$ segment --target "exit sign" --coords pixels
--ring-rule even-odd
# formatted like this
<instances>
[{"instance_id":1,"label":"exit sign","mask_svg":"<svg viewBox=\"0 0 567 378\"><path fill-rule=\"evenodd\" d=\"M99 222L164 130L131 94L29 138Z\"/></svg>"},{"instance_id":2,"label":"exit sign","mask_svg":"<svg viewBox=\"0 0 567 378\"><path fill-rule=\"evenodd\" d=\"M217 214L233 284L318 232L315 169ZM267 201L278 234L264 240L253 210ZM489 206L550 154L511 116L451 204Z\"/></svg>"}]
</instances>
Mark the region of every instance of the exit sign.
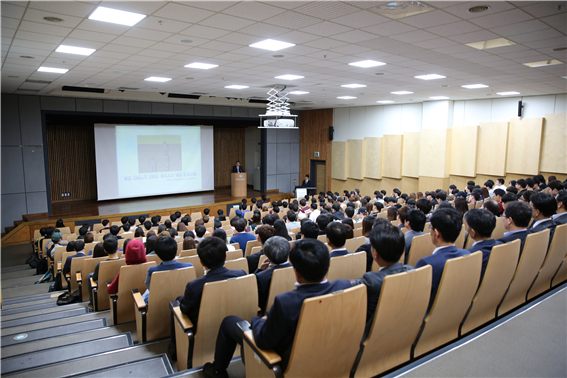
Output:
<instances>
[{"instance_id":1,"label":"exit sign","mask_svg":"<svg viewBox=\"0 0 567 378\"><path fill-rule=\"evenodd\" d=\"M315 152L314 155L315 157L319 157L319 155L320 157L319 152Z\"/></svg>"}]
</instances>

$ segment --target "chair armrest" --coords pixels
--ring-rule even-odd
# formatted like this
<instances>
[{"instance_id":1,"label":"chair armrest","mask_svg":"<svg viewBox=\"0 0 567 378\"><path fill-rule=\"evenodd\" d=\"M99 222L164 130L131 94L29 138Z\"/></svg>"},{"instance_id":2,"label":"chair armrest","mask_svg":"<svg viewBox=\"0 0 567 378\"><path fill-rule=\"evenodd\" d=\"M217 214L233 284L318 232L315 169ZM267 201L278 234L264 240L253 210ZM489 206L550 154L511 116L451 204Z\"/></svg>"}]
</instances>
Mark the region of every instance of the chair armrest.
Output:
<instances>
[{"instance_id":1,"label":"chair armrest","mask_svg":"<svg viewBox=\"0 0 567 378\"><path fill-rule=\"evenodd\" d=\"M70 273L66 273L65 275L65 279L68 280L70 280L71 276L70 277Z\"/></svg>"},{"instance_id":2,"label":"chair armrest","mask_svg":"<svg viewBox=\"0 0 567 378\"><path fill-rule=\"evenodd\" d=\"M60 260L58 263L57 261L57 272L60 273L62 269L62 264Z\"/></svg>"},{"instance_id":3,"label":"chair armrest","mask_svg":"<svg viewBox=\"0 0 567 378\"><path fill-rule=\"evenodd\" d=\"M178 322L185 332L189 331L188 330L193 328L193 324L187 315L183 314L181 311L179 306L178 305L172 307L174 315Z\"/></svg>"},{"instance_id":4,"label":"chair armrest","mask_svg":"<svg viewBox=\"0 0 567 378\"><path fill-rule=\"evenodd\" d=\"M98 285L96 281L95 282L91 276L90 278L91 288L96 289L98 288Z\"/></svg>"},{"instance_id":5,"label":"chair armrest","mask_svg":"<svg viewBox=\"0 0 567 378\"><path fill-rule=\"evenodd\" d=\"M76 275L76 280L78 284L82 283L82 274L81 272L77 272Z\"/></svg>"},{"instance_id":6,"label":"chair armrest","mask_svg":"<svg viewBox=\"0 0 567 378\"><path fill-rule=\"evenodd\" d=\"M146 305L141 293L140 293L138 289L132 289L131 291L132 293L136 308L140 311L144 310L146 309Z\"/></svg>"},{"instance_id":7,"label":"chair armrest","mask_svg":"<svg viewBox=\"0 0 567 378\"><path fill-rule=\"evenodd\" d=\"M273 366L281 362L281 358L276 352L269 350L265 350L259 349L255 343L253 333L250 327L249 329L250 325L247 321L243 321L236 324L238 328L237 332L243 336L243 340L249 345L254 352L268 367L273 368Z\"/></svg>"},{"instance_id":8,"label":"chair armrest","mask_svg":"<svg viewBox=\"0 0 567 378\"><path fill-rule=\"evenodd\" d=\"M107 281L107 290L108 294L111 299L114 298L118 297L117 296L117 292L116 294L110 294L112 293L108 292L108 288L112 282L113 281L109 281L108 283Z\"/></svg>"}]
</instances>

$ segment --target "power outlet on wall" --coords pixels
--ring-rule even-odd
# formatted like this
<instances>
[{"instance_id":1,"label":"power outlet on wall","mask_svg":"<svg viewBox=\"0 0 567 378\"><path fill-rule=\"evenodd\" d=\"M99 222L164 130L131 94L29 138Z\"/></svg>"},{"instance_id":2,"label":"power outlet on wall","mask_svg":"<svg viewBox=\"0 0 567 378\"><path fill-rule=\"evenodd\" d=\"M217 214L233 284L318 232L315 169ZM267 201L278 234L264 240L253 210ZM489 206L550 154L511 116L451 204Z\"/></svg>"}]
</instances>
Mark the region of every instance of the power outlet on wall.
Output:
<instances>
[{"instance_id":1,"label":"power outlet on wall","mask_svg":"<svg viewBox=\"0 0 567 378\"><path fill-rule=\"evenodd\" d=\"M70 193L68 192L64 192L66 193L62 193L62 197L70 197Z\"/></svg>"}]
</instances>

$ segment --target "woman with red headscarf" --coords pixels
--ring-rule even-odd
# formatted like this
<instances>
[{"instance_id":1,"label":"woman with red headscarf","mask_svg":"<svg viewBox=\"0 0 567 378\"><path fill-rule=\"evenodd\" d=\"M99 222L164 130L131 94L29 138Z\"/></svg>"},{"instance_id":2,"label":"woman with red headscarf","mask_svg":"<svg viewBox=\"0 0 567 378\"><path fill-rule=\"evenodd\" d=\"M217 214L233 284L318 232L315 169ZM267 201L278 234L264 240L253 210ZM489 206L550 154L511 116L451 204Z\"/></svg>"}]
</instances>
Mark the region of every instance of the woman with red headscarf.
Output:
<instances>
[{"instance_id":1,"label":"woman with red headscarf","mask_svg":"<svg viewBox=\"0 0 567 378\"><path fill-rule=\"evenodd\" d=\"M147 262L146 257L146 253L145 248L143 242L139 239L133 239L128 242L126 248L125 255L126 265L136 265L141 264ZM109 294L117 294L118 290L120 271L116 277L109 286L107 290Z\"/></svg>"}]
</instances>

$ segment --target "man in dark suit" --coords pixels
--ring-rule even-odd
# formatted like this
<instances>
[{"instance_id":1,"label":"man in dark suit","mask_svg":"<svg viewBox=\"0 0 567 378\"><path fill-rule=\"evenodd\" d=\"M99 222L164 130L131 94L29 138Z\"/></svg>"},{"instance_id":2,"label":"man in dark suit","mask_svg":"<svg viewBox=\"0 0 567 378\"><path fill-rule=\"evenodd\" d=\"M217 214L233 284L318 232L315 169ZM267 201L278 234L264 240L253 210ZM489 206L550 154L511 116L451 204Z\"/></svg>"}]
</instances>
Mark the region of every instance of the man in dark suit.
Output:
<instances>
[{"instance_id":1,"label":"man in dark suit","mask_svg":"<svg viewBox=\"0 0 567 378\"><path fill-rule=\"evenodd\" d=\"M240 161L237 161L235 166L233 166L232 171L232 173L243 173L244 171L244 170L240 164L241 164Z\"/></svg>"},{"instance_id":2,"label":"man in dark suit","mask_svg":"<svg viewBox=\"0 0 567 378\"><path fill-rule=\"evenodd\" d=\"M369 331L377 305L384 279L387 275L405 272L414 270L412 266L403 264L398 262L404 252L404 234L396 227L388 223L377 227L373 227L369 235L371 247L371 251L374 261L381 267L380 271L376 272L371 271L364 274L363 278L352 281L354 285L363 283L367 286L367 322L365 334Z\"/></svg>"},{"instance_id":3,"label":"man in dark suit","mask_svg":"<svg viewBox=\"0 0 567 378\"><path fill-rule=\"evenodd\" d=\"M305 180L303 180L301 186L305 188L306 187L310 187L312 186L309 175L305 175Z\"/></svg>"},{"instance_id":4,"label":"man in dark suit","mask_svg":"<svg viewBox=\"0 0 567 378\"><path fill-rule=\"evenodd\" d=\"M253 317L251 327L257 346L262 349L273 350L282 357L282 371L286 370L303 302L306 299L331 293L351 287L351 281L339 280L328 282L325 277L329 267L329 254L325 245L317 240L309 239L295 241L295 245L290 254L290 259L297 279L296 290L276 296L274 304L266 316L262 318ZM205 363L203 370L205 377L229 377L226 371L237 345L242 345L242 338L238 335L236 324L243 320L235 316L229 316L224 319L220 327L216 343L214 363Z\"/></svg>"},{"instance_id":5,"label":"man in dark suit","mask_svg":"<svg viewBox=\"0 0 567 378\"><path fill-rule=\"evenodd\" d=\"M432 241L436 248L431 255L423 258L418 261L415 267L416 269L426 265L432 265L432 287L429 308L431 308L436 296L446 261L453 258L469 255L469 251L462 249L458 249L455 244L462 227L462 216L458 211L452 208L444 208L436 210L431 217L431 231L430 233Z\"/></svg>"},{"instance_id":6,"label":"man in dark suit","mask_svg":"<svg viewBox=\"0 0 567 378\"><path fill-rule=\"evenodd\" d=\"M188 283L184 295L177 298L182 312L187 315L193 324L195 329L198 324L199 308L204 286L207 282L214 282L247 275L243 270L228 270L224 265L226 258L227 246L221 239L214 237L209 237L200 242L197 248L197 253L204 269L210 269L207 274ZM172 358L176 359L176 348L174 315L171 312L171 342L168 348L168 352Z\"/></svg>"},{"instance_id":7,"label":"man in dark suit","mask_svg":"<svg viewBox=\"0 0 567 378\"><path fill-rule=\"evenodd\" d=\"M290 250L290 243L284 238L280 236L273 236L265 242L263 250L267 258L259 268L255 270L254 274L256 275L258 290L259 306L264 314L268 309L266 308L268 299L270 286L272 277L275 270L285 268L291 267L291 265L288 261Z\"/></svg>"},{"instance_id":8,"label":"man in dark suit","mask_svg":"<svg viewBox=\"0 0 567 378\"><path fill-rule=\"evenodd\" d=\"M555 215L553 215L553 220L556 225L561 225L567 223L567 211L566 207L567 203L567 190L561 190L558 194L556 199L557 203L557 210Z\"/></svg>"},{"instance_id":9,"label":"man in dark suit","mask_svg":"<svg viewBox=\"0 0 567 378\"><path fill-rule=\"evenodd\" d=\"M532 211L529 205L526 203L517 201L506 202L505 210L502 216L502 220L504 223L504 227L507 232L505 232L502 238L498 239L498 242L505 243L519 239L521 240L520 257L523 250L525 240L528 234L527 227L528 227L532 217Z\"/></svg>"},{"instance_id":10,"label":"man in dark suit","mask_svg":"<svg viewBox=\"0 0 567 378\"><path fill-rule=\"evenodd\" d=\"M471 254L480 250L483 254L481 275L481 283L485 272L492 248L496 245L501 244L500 242L496 242L492 237L492 233L495 227L497 221L503 221L499 218L496 218L490 211L483 209L473 209L465 212L466 228L469 237L476 241L474 243L468 250Z\"/></svg>"},{"instance_id":11,"label":"man in dark suit","mask_svg":"<svg viewBox=\"0 0 567 378\"><path fill-rule=\"evenodd\" d=\"M557 202L552 195L544 193L535 193L530 198L530 206L535 220L532 225L528 230L530 233L534 233L542 231L546 229L550 229L550 241L552 240L556 225L551 217L556 213L557 207Z\"/></svg>"},{"instance_id":12,"label":"man in dark suit","mask_svg":"<svg viewBox=\"0 0 567 378\"><path fill-rule=\"evenodd\" d=\"M341 208L340 204L337 202L335 202L332 206L332 214L334 218L341 221L345 219L345 215Z\"/></svg>"},{"instance_id":13,"label":"man in dark suit","mask_svg":"<svg viewBox=\"0 0 567 378\"><path fill-rule=\"evenodd\" d=\"M259 241L263 248L267 240L275 235L276 231L274 227L270 225L266 224L258 228L257 236L257 240ZM247 256L246 257L247 261L249 270L249 272L255 272L258 267L259 260L261 256L265 254L263 249L258 252Z\"/></svg>"},{"instance_id":14,"label":"man in dark suit","mask_svg":"<svg viewBox=\"0 0 567 378\"><path fill-rule=\"evenodd\" d=\"M327 243L331 250L330 254L330 258L347 255L348 251L344 248L345 242L346 244L347 230L345 224L338 222L332 222L327 225L326 229Z\"/></svg>"},{"instance_id":15,"label":"man in dark suit","mask_svg":"<svg viewBox=\"0 0 567 378\"><path fill-rule=\"evenodd\" d=\"M71 267L72 259L78 257L84 257L86 256L84 252L84 250L85 244L83 240L76 240L74 243L74 248L77 253L75 255L69 256L67 258L64 265L63 271L63 275L65 275L71 271Z\"/></svg>"}]
</instances>

